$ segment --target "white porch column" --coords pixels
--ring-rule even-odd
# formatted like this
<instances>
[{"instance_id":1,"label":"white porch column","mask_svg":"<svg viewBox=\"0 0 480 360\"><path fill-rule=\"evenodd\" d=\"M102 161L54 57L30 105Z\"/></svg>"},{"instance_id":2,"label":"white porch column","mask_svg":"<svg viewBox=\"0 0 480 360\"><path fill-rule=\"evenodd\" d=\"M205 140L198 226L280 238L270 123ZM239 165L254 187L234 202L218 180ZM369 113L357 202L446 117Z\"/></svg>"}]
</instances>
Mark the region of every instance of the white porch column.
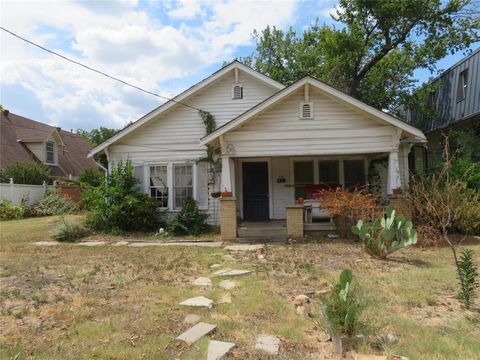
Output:
<instances>
[{"instance_id":1,"label":"white porch column","mask_svg":"<svg viewBox=\"0 0 480 360\"><path fill-rule=\"evenodd\" d=\"M234 193L233 181L234 183L234 163L232 159L231 159L227 156L222 156L222 162L221 185L221 189L219 189L223 192L225 191Z\"/></svg>"},{"instance_id":2,"label":"white porch column","mask_svg":"<svg viewBox=\"0 0 480 360\"><path fill-rule=\"evenodd\" d=\"M393 194L393 189L401 187L400 170L399 164L398 149L390 151L388 159L388 177L387 194Z\"/></svg>"}]
</instances>

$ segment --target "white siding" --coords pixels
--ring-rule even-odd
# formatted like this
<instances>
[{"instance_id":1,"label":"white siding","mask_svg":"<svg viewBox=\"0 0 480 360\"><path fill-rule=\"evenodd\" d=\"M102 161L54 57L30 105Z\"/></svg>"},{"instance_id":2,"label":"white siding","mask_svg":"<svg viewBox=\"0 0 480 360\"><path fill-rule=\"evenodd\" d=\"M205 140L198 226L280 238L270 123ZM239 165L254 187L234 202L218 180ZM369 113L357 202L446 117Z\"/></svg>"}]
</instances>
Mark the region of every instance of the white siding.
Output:
<instances>
[{"instance_id":1,"label":"white siding","mask_svg":"<svg viewBox=\"0 0 480 360\"><path fill-rule=\"evenodd\" d=\"M299 104L304 101L303 89L301 89L272 107L237 129L225 134L225 142L234 146L236 156L263 156L296 155L344 154L353 153L375 153L388 151L393 148L393 134L395 134L395 127L383 124L370 118L366 115L332 98L328 97L315 89L310 89L310 100L314 106L314 120L299 120Z\"/></svg>"},{"instance_id":2,"label":"white siding","mask_svg":"<svg viewBox=\"0 0 480 360\"><path fill-rule=\"evenodd\" d=\"M290 159L286 157L279 158L271 158L272 180L272 192L271 196L273 196L273 219L286 219L286 207L292 204L292 193L291 188L285 186L291 183L290 178ZM281 177L285 178L285 183L277 183L277 179Z\"/></svg>"}]
</instances>

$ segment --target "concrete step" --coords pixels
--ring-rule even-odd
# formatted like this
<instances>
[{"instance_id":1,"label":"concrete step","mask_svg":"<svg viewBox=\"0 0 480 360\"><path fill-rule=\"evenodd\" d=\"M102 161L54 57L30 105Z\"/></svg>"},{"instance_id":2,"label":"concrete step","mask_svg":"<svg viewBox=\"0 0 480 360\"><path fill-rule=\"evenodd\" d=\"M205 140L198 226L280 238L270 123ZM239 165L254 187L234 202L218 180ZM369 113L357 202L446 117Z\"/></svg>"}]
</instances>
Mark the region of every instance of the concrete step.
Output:
<instances>
[{"instance_id":1,"label":"concrete step","mask_svg":"<svg viewBox=\"0 0 480 360\"><path fill-rule=\"evenodd\" d=\"M239 227L237 230L238 237L262 237L283 236L287 237L287 231L286 227L263 227L265 228L259 227Z\"/></svg>"},{"instance_id":2,"label":"concrete step","mask_svg":"<svg viewBox=\"0 0 480 360\"><path fill-rule=\"evenodd\" d=\"M287 240L287 234L280 236L255 236L237 237L237 242L246 244L249 243L262 243L266 244L273 243L285 243Z\"/></svg>"}]
</instances>

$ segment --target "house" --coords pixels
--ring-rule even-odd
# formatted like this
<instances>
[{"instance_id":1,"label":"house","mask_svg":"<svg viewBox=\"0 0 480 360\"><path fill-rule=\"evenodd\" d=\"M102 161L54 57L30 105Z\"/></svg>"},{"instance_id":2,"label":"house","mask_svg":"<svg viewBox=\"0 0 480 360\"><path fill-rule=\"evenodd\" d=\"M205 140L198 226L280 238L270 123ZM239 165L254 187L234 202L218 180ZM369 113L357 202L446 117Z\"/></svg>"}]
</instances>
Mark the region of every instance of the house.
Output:
<instances>
[{"instance_id":1,"label":"house","mask_svg":"<svg viewBox=\"0 0 480 360\"><path fill-rule=\"evenodd\" d=\"M0 160L0 168L2 169L18 161L30 161L44 164L50 167L52 177L60 179L64 178L67 179L77 177L84 169L89 168L97 169L98 166L94 160L87 157L89 150L89 145L82 135L67 131L20 116L12 113L7 110L0 111L0 146L1 151Z\"/></svg>"},{"instance_id":2,"label":"house","mask_svg":"<svg viewBox=\"0 0 480 360\"><path fill-rule=\"evenodd\" d=\"M127 160L131 161L144 192L156 199L160 207L170 212L178 211L184 198L190 195L196 199L200 208L210 213L210 222L221 225L223 239L235 238L237 234L237 218L245 222L238 230L239 235L251 221L269 221L284 228L286 219L288 233L303 234L303 205L294 205L296 198L311 198L313 192L323 186L340 186L347 189L369 183L369 167L379 158L386 158L388 165L379 170L382 190L385 194L392 194L394 189L408 186L408 156L411 146L426 140L421 131L397 118L367 105L311 77L306 77L287 87L255 71L239 62L234 61L143 117L91 151L90 156L105 153L110 164ZM207 135L198 109L212 113L216 122L216 130ZM199 160L206 156L207 146L219 157L219 163L214 165ZM211 196L219 192L231 192L232 196L219 199ZM295 231L290 227L300 222Z\"/></svg>"},{"instance_id":3,"label":"house","mask_svg":"<svg viewBox=\"0 0 480 360\"><path fill-rule=\"evenodd\" d=\"M407 122L423 130L428 140L426 154L424 148L414 147L410 155L410 164L411 170L419 170L426 167L430 168L442 161L443 138L442 134L452 130L466 130L471 131L477 135L480 142L480 47L465 57L430 82L433 86L433 93L426 99L428 107L434 110L427 114L419 111L408 111L406 117Z\"/></svg>"}]
</instances>

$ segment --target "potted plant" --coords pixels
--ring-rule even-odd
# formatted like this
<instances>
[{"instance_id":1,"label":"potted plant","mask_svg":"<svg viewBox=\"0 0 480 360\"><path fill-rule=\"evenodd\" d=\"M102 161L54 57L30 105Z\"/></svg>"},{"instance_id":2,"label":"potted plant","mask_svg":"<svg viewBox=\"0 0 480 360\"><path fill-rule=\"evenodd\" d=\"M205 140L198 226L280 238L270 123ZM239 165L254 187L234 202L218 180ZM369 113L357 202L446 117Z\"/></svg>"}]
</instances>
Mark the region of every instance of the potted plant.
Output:
<instances>
[{"instance_id":1,"label":"potted plant","mask_svg":"<svg viewBox=\"0 0 480 360\"><path fill-rule=\"evenodd\" d=\"M222 193L220 192L212 192L211 194L212 198L218 198L220 197Z\"/></svg>"},{"instance_id":2,"label":"potted plant","mask_svg":"<svg viewBox=\"0 0 480 360\"><path fill-rule=\"evenodd\" d=\"M303 197L299 197L296 201L296 204L304 204L304 199Z\"/></svg>"},{"instance_id":3,"label":"potted plant","mask_svg":"<svg viewBox=\"0 0 480 360\"><path fill-rule=\"evenodd\" d=\"M225 189L224 187L224 191L221 192L221 197L232 197L233 195L231 191L227 191L226 187Z\"/></svg>"},{"instance_id":4,"label":"potted plant","mask_svg":"<svg viewBox=\"0 0 480 360\"><path fill-rule=\"evenodd\" d=\"M393 189L393 194L396 195L400 195L404 193L404 189L402 187L398 187L398 188Z\"/></svg>"}]
</instances>

